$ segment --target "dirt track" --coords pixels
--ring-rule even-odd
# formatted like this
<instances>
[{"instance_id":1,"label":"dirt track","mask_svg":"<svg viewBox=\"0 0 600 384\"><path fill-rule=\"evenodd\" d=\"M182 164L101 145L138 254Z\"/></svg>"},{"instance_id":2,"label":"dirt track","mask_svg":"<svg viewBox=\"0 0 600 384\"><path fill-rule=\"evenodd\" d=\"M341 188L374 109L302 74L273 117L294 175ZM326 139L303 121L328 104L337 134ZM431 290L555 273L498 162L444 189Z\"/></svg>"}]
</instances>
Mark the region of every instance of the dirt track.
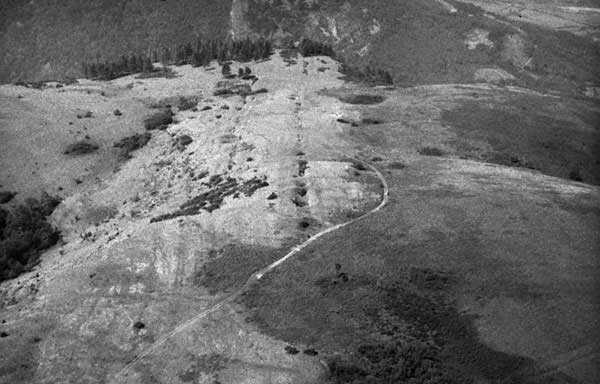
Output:
<instances>
[{"instance_id":1,"label":"dirt track","mask_svg":"<svg viewBox=\"0 0 600 384\"><path fill-rule=\"evenodd\" d=\"M325 229L313 235L308 239L302 243L296 246L289 252L281 258L264 268L252 274L241 287L230 294L214 303L190 319L178 325L171 331L166 334L159 337L155 342L140 353L120 371L113 378L112 382L119 382L121 378L126 379L128 370L150 353L165 343L168 339L204 318L208 315L220 309L225 305L235 301L250 289L253 285L258 283L264 276L293 256L322 237L337 230L350 225L372 215L380 210L387 204L389 197L389 189L386 181L382 174L372 165L365 161L354 158L352 159L365 165L375 172L382 184L383 189L381 202L378 206L366 213L349 221Z\"/></svg>"}]
</instances>

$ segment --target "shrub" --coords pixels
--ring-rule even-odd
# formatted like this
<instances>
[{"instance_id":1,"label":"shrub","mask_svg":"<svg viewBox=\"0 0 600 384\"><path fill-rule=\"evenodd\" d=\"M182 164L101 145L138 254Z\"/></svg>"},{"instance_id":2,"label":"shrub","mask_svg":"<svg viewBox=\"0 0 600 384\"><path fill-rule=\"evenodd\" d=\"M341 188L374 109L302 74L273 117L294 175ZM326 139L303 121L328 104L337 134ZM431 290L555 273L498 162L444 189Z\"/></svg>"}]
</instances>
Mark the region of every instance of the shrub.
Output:
<instances>
[{"instance_id":1,"label":"shrub","mask_svg":"<svg viewBox=\"0 0 600 384\"><path fill-rule=\"evenodd\" d=\"M371 84L374 85L393 85L394 81L392 75L384 69L378 68L368 65L365 67L351 66L343 62L340 68L340 72L345 75L345 79L347 80Z\"/></svg>"},{"instance_id":2,"label":"shrub","mask_svg":"<svg viewBox=\"0 0 600 384\"><path fill-rule=\"evenodd\" d=\"M173 113L170 108L166 108L166 109L151 115L144 120L144 125L147 130L164 130L168 128L169 124L173 123Z\"/></svg>"},{"instance_id":3,"label":"shrub","mask_svg":"<svg viewBox=\"0 0 600 384\"><path fill-rule=\"evenodd\" d=\"M1 191L0 194L0 204L4 204L10 202L16 194L16 192L5 191Z\"/></svg>"},{"instance_id":4,"label":"shrub","mask_svg":"<svg viewBox=\"0 0 600 384\"><path fill-rule=\"evenodd\" d=\"M169 79L177 77L176 73L169 67L161 67L163 68L153 70L152 72L144 72L135 77L137 79L161 78L165 78Z\"/></svg>"},{"instance_id":5,"label":"shrub","mask_svg":"<svg viewBox=\"0 0 600 384\"><path fill-rule=\"evenodd\" d=\"M86 112L81 114L77 114L77 118L79 119L86 118L92 118L93 116L92 112L90 111L86 111Z\"/></svg>"},{"instance_id":6,"label":"shrub","mask_svg":"<svg viewBox=\"0 0 600 384\"><path fill-rule=\"evenodd\" d=\"M46 217L50 215L60 202L58 198L50 196L44 192L39 200L29 198L22 204L16 207L11 211L0 209L0 282L17 276L21 273L29 270L38 262L41 252L55 244L60 239L60 233L46 221Z\"/></svg>"},{"instance_id":7,"label":"shrub","mask_svg":"<svg viewBox=\"0 0 600 384\"><path fill-rule=\"evenodd\" d=\"M434 147L425 147L418 150L418 153L425 156L443 156L443 152L438 148Z\"/></svg>"},{"instance_id":8,"label":"shrub","mask_svg":"<svg viewBox=\"0 0 600 384\"><path fill-rule=\"evenodd\" d=\"M65 148L64 153L68 155L83 155L91 153L97 151L99 148L98 144L90 141L83 140L76 142L69 145Z\"/></svg>"},{"instance_id":9,"label":"shrub","mask_svg":"<svg viewBox=\"0 0 600 384\"><path fill-rule=\"evenodd\" d=\"M351 104L369 105L374 104L378 104L384 101L385 97L380 95L362 94L353 94L349 95L341 96L340 99L343 102Z\"/></svg>"},{"instance_id":10,"label":"shrub","mask_svg":"<svg viewBox=\"0 0 600 384\"><path fill-rule=\"evenodd\" d=\"M177 108L181 111L189 110L194 108L197 106L198 102L196 98L194 97L183 97L183 96L179 98L179 100L177 104Z\"/></svg>"},{"instance_id":11,"label":"shrub","mask_svg":"<svg viewBox=\"0 0 600 384\"><path fill-rule=\"evenodd\" d=\"M148 143L151 138L151 134L148 132L141 134L135 134L131 136L127 137L123 139L118 142L114 143L114 147L121 149L119 157L123 159L127 159L131 158L130 153L138 149L144 147Z\"/></svg>"},{"instance_id":12,"label":"shrub","mask_svg":"<svg viewBox=\"0 0 600 384\"><path fill-rule=\"evenodd\" d=\"M319 42L304 38L300 43L298 48L301 54L305 57L322 55L325 56L335 57L334 51L331 45Z\"/></svg>"}]
</instances>

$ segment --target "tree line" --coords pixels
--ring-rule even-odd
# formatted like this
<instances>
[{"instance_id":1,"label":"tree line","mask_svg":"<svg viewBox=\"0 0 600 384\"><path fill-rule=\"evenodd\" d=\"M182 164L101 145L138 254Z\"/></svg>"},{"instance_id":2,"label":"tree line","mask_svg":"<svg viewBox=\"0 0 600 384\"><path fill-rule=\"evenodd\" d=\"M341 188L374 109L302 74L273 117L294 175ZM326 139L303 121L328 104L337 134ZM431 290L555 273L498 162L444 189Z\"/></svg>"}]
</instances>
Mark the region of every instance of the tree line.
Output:
<instances>
[{"instance_id":1,"label":"tree line","mask_svg":"<svg viewBox=\"0 0 600 384\"><path fill-rule=\"evenodd\" d=\"M221 40L214 39L210 40L198 39L195 44L190 43L179 45L172 50L165 46L159 53L156 49L149 54L132 54L128 56L124 55L117 61L108 61L82 62L82 69L84 76L91 79L110 80L135 73L145 73L157 71L152 63L160 62L164 65L181 65L190 64L195 67L208 65L211 61L216 60L221 63L232 60L243 62L267 58L272 54L273 46L270 40L262 38L255 40L247 38L243 40L235 40L231 39Z\"/></svg>"}]
</instances>

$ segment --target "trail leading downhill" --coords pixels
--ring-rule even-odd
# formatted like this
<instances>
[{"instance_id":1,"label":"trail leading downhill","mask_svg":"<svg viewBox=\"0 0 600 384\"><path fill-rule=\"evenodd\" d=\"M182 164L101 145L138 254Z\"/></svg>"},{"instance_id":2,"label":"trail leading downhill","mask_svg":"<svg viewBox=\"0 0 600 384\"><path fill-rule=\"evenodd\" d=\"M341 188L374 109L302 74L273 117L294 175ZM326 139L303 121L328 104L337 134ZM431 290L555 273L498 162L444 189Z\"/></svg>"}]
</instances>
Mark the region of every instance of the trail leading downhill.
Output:
<instances>
[{"instance_id":1,"label":"trail leading downhill","mask_svg":"<svg viewBox=\"0 0 600 384\"><path fill-rule=\"evenodd\" d=\"M388 203L389 197L389 189L388 184L382 173L372 165L365 161L348 155L343 155L348 159L359 162L373 171L381 182L382 190L381 201L378 206L358 217L343 223L332 226L321 231L312 236L300 244L294 247L284 256L262 269L252 274L241 287L214 303L204 310L188 320L180 324L171 331L161 337L151 345L139 354L116 374L111 382L115 383L119 383L121 378L125 378L132 367L138 362L162 345L173 336L181 332L200 320L238 298L250 288L254 284L261 280L264 276L276 268L314 242L325 235L350 225L366 218L381 210Z\"/></svg>"}]
</instances>

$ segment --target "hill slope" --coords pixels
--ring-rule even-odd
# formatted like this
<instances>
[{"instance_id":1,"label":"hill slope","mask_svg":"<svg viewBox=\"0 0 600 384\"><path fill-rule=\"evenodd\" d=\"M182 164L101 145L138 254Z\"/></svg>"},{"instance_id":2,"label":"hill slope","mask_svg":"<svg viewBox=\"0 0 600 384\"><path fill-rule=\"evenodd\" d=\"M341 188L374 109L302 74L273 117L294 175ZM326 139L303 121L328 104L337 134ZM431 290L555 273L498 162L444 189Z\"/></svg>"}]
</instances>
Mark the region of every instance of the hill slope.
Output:
<instances>
[{"instance_id":1,"label":"hill slope","mask_svg":"<svg viewBox=\"0 0 600 384\"><path fill-rule=\"evenodd\" d=\"M80 62L85 59L113 59L122 54L170 47L192 41L200 34L206 37L224 37L267 36L283 44L289 44L303 37L330 43L349 64L362 66L370 64L387 69L399 85L486 81L514 83L531 87L582 92L588 87L598 86L600 79L596 64L600 61L600 50L591 38L553 30L552 25L542 27L508 18L504 15L487 12L473 5L455 1L361 0L342 1L338 0L293 1L289 0L177 1L106 0L90 4L71 0L58 7L47 1L33 3L22 1L3 2L2 9L0 48L5 53L0 67L0 81L13 81L19 78L34 80L81 75ZM553 7L558 12L563 8Z\"/></svg>"},{"instance_id":2,"label":"hill slope","mask_svg":"<svg viewBox=\"0 0 600 384\"><path fill-rule=\"evenodd\" d=\"M35 2L16 0L0 3L0 49L3 53L0 65L0 81L60 79L81 76L81 61L86 60L112 60L129 53L137 54L162 47L171 47L193 40L198 36L209 38L222 37L228 33L231 2L227 0L222 1L170 0L161 1L123 0L106 0L90 2L74 0L61 1L59 6L55 1L44 0Z\"/></svg>"}]
</instances>

